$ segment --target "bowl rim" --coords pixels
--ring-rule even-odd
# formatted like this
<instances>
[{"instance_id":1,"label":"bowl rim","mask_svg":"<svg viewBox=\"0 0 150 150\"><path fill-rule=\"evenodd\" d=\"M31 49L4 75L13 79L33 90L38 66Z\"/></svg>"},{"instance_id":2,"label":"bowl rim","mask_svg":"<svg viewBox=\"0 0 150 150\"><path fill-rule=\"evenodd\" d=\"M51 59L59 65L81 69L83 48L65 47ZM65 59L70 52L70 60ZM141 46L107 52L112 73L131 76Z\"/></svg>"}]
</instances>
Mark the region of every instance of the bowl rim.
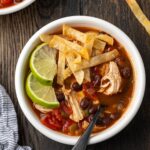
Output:
<instances>
[{"instance_id":1,"label":"bowl rim","mask_svg":"<svg viewBox=\"0 0 150 150\"><path fill-rule=\"evenodd\" d=\"M9 7L3 8L0 9L0 15L4 15L13 13L25 8L26 7L34 2L36 0L25 0L15 5Z\"/></svg>"},{"instance_id":2,"label":"bowl rim","mask_svg":"<svg viewBox=\"0 0 150 150\"><path fill-rule=\"evenodd\" d=\"M36 32L29 40L24 47L21 53L16 66L15 79L15 89L19 104L24 114L31 124L41 133L49 138L61 143L70 145L74 145L78 139L78 137L74 137L65 135L52 130L45 127L41 124L40 123L39 125L37 120L34 116L30 114L29 108L26 106L22 91L21 90L21 83L20 85L21 79L20 79L22 64L23 66L23 61L21 60L27 59L26 56L30 47L30 50L33 43L41 33L44 33L56 26L61 25L65 23L78 22L94 22L100 29L103 26L107 26L108 29L121 36L127 41L129 46L132 47L135 56L133 57L137 59L136 62L139 70L140 70L137 75L138 76L138 80L137 87L140 87L135 90L139 91L135 95L137 99L131 102L130 103L127 109L124 113L122 117L113 125L107 129L99 133L95 136L90 138L89 143L90 144L94 144L100 142L101 142L112 137L118 133L127 126L132 119L133 119L137 112L142 102L144 94L145 88L146 78L144 66L143 61L138 50L132 41L124 32L114 25L104 20L98 18L87 16L72 16L68 17L65 17L54 21L46 25ZM108 33L107 30L106 33ZM118 40L116 37L115 38ZM130 105L130 110L129 108ZM101 27L100 26L101 23Z\"/></svg>"}]
</instances>

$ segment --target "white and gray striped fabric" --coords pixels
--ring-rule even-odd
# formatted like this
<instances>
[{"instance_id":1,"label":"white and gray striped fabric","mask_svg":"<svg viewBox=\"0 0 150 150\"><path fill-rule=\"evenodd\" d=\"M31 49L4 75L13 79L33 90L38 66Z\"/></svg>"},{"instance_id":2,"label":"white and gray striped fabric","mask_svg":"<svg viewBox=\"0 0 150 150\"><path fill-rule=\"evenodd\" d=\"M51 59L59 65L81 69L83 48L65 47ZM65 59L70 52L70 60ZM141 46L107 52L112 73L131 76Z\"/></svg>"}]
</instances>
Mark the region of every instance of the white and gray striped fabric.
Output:
<instances>
[{"instance_id":1,"label":"white and gray striped fabric","mask_svg":"<svg viewBox=\"0 0 150 150\"><path fill-rule=\"evenodd\" d=\"M31 150L31 148L27 146L22 146L22 147L17 144L18 140L18 128L16 114L13 104L10 98L3 87L0 84L0 150Z\"/></svg>"}]
</instances>

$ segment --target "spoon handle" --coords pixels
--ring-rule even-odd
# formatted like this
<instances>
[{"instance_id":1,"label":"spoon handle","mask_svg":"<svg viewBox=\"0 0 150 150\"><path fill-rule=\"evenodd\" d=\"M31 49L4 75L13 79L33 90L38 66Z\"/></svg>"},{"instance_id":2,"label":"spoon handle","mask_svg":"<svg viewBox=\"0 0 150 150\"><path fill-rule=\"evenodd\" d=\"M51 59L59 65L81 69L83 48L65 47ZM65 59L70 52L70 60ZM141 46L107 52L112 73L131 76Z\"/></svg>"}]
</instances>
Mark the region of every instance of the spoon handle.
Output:
<instances>
[{"instance_id":1,"label":"spoon handle","mask_svg":"<svg viewBox=\"0 0 150 150\"><path fill-rule=\"evenodd\" d=\"M95 113L97 114L95 114L93 119L84 133L79 139L75 145L72 149L73 150L85 150L87 146L90 135L94 126L96 122L100 112L101 112L101 107L99 107L98 111Z\"/></svg>"}]
</instances>

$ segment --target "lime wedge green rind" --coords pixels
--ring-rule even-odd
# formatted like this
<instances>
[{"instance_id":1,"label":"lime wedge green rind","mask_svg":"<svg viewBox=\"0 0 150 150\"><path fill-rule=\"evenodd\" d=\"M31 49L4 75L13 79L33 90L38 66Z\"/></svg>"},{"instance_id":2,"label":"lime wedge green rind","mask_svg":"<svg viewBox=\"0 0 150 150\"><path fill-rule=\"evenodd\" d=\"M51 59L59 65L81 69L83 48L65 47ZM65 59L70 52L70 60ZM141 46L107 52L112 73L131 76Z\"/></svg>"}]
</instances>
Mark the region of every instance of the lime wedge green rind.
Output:
<instances>
[{"instance_id":1,"label":"lime wedge green rind","mask_svg":"<svg viewBox=\"0 0 150 150\"><path fill-rule=\"evenodd\" d=\"M34 77L32 73L30 73L27 78L26 83L26 90L27 94L31 100L35 103L40 105L46 108L55 108L59 107L59 102L57 100L53 87L46 85L42 84ZM42 98L43 96L47 98L46 99ZM48 91L46 94L44 90ZM39 90L39 94L38 92Z\"/></svg>"},{"instance_id":2,"label":"lime wedge green rind","mask_svg":"<svg viewBox=\"0 0 150 150\"><path fill-rule=\"evenodd\" d=\"M50 50L51 51L54 49L49 48L48 44L47 43L43 43L37 47L33 52L30 59L30 68L33 74L38 80L40 82L47 85L52 85L54 77L56 74L57 70L56 59L53 53L51 52L50 52L51 56L48 55L50 54L45 54L44 52L44 48L46 48ZM43 59L39 58L39 60L38 61L34 61L40 57L41 57L40 55L38 56L38 54L39 52L43 54L44 56L41 56L43 57L45 56L45 59L41 58ZM38 66L37 64L38 62Z\"/></svg>"}]
</instances>

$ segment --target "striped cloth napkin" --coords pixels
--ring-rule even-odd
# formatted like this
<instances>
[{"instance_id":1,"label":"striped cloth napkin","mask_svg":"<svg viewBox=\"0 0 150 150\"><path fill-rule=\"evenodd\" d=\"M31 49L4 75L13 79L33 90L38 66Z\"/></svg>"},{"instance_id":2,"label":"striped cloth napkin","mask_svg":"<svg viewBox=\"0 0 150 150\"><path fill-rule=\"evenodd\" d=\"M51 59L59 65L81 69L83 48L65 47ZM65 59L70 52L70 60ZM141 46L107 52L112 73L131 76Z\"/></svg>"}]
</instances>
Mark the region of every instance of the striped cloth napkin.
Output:
<instances>
[{"instance_id":1,"label":"striped cloth napkin","mask_svg":"<svg viewBox=\"0 0 150 150\"><path fill-rule=\"evenodd\" d=\"M31 148L26 146L22 146L22 147L17 144L18 140L18 127L17 122L16 113L14 109L14 107L10 98L3 87L0 84L0 150L31 150Z\"/></svg>"}]
</instances>

